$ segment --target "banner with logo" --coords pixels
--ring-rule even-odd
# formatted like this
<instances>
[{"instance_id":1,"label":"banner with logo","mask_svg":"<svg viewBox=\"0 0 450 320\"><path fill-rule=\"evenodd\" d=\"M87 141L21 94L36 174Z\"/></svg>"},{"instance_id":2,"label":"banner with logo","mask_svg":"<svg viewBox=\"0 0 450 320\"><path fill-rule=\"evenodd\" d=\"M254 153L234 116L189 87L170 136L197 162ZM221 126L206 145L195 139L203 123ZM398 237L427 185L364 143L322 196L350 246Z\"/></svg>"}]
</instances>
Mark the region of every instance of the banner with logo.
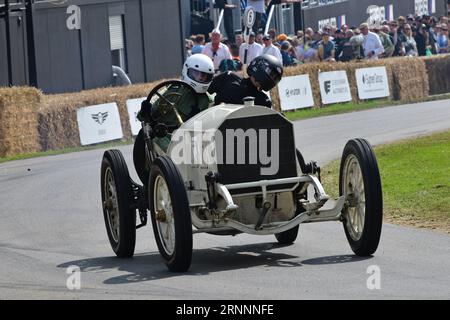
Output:
<instances>
[{"instance_id":1,"label":"banner with logo","mask_svg":"<svg viewBox=\"0 0 450 320\"><path fill-rule=\"evenodd\" d=\"M282 79L278 85L278 89L280 98L280 106L282 111L292 110L301 108L305 108L314 106L314 102L310 80L309 75L308 74L304 75L300 75L282 78Z\"/></svg>"},{"instance_id":2,"label":"banner with logo","mask_svg":"<svg viewBox=\"0 0 450 320\"><path fill-rule=\"evenodd\" d=\"M386 67L374 67L372 68L365 68L356 70L356 78L357 82L359 99L361 100L381 98L384 97L389 97L390 95L389 85Z\"/></svg>"},{"instance_id":3,"label":"banner with logo","mask_svg":"<svg viewBox=\"0 0 450 320\"><path fill-rule=\"evenodd\" d=\"M429 9L428 4L429 6L428 0L415 0L415 14L420 15L428 14L429 13Z\"/></svg>"},{"instance_id":4,"label":"banner with logo","mask_svg":"<svg viewBox=\"0 0 450 320\"><path fill-rule=\"evenodd\" d=\"M123 138L123 134L121 124L118 108L116 103L107 103L109 104L104 104L86 107L77 110L77 119L79 128L80 140L82 145L89 145Z\"/></svg>"},{"instance_id":5,"label":"banner with logo","mask_svg":"<svg viewBox=\"0 0 450 320\"><path fill-rule=\"evenodd\" d=\"M327 72L319 73L319 81L322 100L322 104L330 104L343 102L347 102L352 100L351 92L346 72L343 70L339 71Z\"/></svg>"},{"instance_id":6,"label":"banner with logo","mask_svg":"<svg viewBox=\"0 0 450 320\"><path fill-rule=\"evenodd\" d=\"M126 101L127 109L129 117L131 130L133 136L135 136L140 132L138 131L142 128L141 123L137 118L137 115L140 110L142 101L143 101L147 98L146 97L142 97L144 98L130 99Z\"/></svg>"}]
</instances>

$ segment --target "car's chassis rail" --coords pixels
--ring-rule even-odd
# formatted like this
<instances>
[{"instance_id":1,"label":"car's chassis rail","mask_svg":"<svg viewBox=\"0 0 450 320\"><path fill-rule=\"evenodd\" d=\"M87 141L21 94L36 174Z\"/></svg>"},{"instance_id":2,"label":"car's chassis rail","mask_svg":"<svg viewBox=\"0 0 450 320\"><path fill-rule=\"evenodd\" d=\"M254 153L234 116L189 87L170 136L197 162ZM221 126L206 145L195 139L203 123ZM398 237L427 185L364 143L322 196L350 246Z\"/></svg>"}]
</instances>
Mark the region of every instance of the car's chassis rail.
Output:
<instances>
[{"instance_id":1,"label":"car's chassis rail","mask_svg":"<svg viewBox=\"0 0 450 320\"><path fill-rule=\"evenodd\" d=\"M241 232L257 235L266 235L280 233L289 230L302 223L333 221L339 221L342 217L341 212L345 204L345 197L343 196L335 200L330 198L325 192L322 185L317 177L312 175L302 175L304 176L273 180L264 180L252 182L226 185L215 183L217 193L222 196L226 203L226 208L216 219L210 220L203 220L199 218L195 212L197 210L192 210L191 217L193 224L196 228L192 233L199 233L237 230ZM304 211L289 221L283 222L276 222L265 224L261 224L270 207L270 203L266 201L268 194L284 192L289 191L294 192L301 182L303 185L299 192L301 194L306 192L309 185L314 186L316 202L310 203L308 202L298 203L303 207ZM247 225L233 219L229 218L231 212L237 209L229 190L252 188L260 187L261 191L252 193L240 194L237 196L262 195L263 199L263 207L261 211L261 216L257 224L251 224ZM284 185L282 184L295 184L291 189L277 190L268 190L268 186ZM205 204L193 204L190 209L198 209Z\"/></svg>"}]
</instances>

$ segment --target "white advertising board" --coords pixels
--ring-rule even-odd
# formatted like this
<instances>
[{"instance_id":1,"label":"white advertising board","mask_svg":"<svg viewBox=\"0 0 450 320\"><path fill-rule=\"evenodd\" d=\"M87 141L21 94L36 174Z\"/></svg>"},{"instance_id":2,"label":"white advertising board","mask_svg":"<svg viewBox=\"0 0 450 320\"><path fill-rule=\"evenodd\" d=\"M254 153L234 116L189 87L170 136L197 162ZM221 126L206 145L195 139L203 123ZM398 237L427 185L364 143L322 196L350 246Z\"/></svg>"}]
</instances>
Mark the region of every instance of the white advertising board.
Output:
<instances>
[{"instance_id":1,"label":"white advertising board","mask_svg":"<svg viewBox=\"0 0 450 320\"><path fill-rule=\"evenodd\" d=\"M89 145L123 138L123 134L121 124L118 108L116 103L107 103L109 104L104 104L86 107L77 110L77 119L79 128L80 140L82 145Z\"/></svg>"},{"instance_id":2,"label":"white advertising board","mask_svg":"<svg viewBox=\"0 0 450 320\"><path fill-rule=\"evenodd\" d=\"M143 101L147 98L146 97L142 97L144 98L130 99L126 101L127 109L129 117L131 130L133 136L136 136L141 128L141 122L137 119L137 115L140 110L142 101Z\"/></svg>"},{"instance_id":3,"label":"white advertising board","mask_svg":"<svg viewBox=\"0 0 450 320\"><path fill-rule=\"evenodd\" d=\"M356 70L356 78L357 82L359 99L361 100L381 98L390 96L389 84L387 74L386 67L375 67L373 68L365 68Z\"/></svg>"},{"instance_id":4,"label":"white advertising board","mask_svg":"<svg viewBox=\"0 0 450 320\"><path fill-rule=\"evenodd\" d=\"M280 100L281 110L284 111L310 107L314 106L314 102L310 80L309 75L307 74L305 75L301 75L282 78L282 79L278 85Z\"/></svg>"},{"instance_id":5,"label":"white advertising board","mask_svg":"<svg viewBox=\"0 0 450 320\"><path fill-rule=\"evenodd\" d=\"M352 100L350 88L346 72L343 70L339 71L327 72L319 73L319 81L321 93L322 101L323 104L330 104L343 102L347 102Z\"/></svg>"}]
</instances>

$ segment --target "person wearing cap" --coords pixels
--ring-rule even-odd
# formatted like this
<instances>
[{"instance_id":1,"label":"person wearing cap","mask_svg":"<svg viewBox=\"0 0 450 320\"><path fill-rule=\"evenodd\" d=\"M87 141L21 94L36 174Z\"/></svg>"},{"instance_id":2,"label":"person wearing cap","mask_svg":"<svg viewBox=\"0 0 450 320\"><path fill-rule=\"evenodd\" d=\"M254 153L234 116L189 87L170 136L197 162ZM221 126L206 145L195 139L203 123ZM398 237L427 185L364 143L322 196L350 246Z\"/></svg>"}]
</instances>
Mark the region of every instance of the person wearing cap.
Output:
<instances>
[{"instance_id":1,"label":"person wearing cap","mask_svg":"<svg viewBox=\"0 0 450 320\"><path fill-rule=\"evenodd\" d=\"M373 30L380 38L382 44L385 51L383 55L381 56L384 58L390 57L393 55L394 51L395 48L390 36L389 35L389 26L385 25L380 27L376 25L373 29Z\"/></svg>"},{"instance_id":2,"label":"person wearing cap","mask_svg":"<svg viewBox=\"0 0 450 320\"><path fill-rule=\"evenodd\" d=\"M282 62L284 67L289 66L295 66L297 63L291 54L291 45L288 41L284 41L281 43L281 47L280 51L282 56Z\"/></svg>"},{"instance_id":3,"label":"person wearing cap","mask_svg":"<svg viewBox=\"0 0 450 320\"><path fill-rule=\"evenodd\" d=\"M384 49L379 36L375 33L369 31L369 27L367 23L362 23L359 28L364 38L362 46L364 53L364 58L372 60L377 60L380 55L384 53Z\"/></svg>"},{"instance_id":4,"label":"person wearing cap","mask_svg":"<svg viewBox=\"0 0 450 320\"><path fill-rule=\"evenodd\" d=\"M285 41L287 41L288 38L286 34L282 33L283 34L278 35L277 40L280 45Z\"/></svg>"},{"instance_id":5,"label":"person wearing cap","mask_svg":"<svg viewBox=\"0 0 450 320\"><path fill-rule=\"evenodd\" d=\"M265 34L263 38L264 47L263 50L263 54L266 54L271 55L275 57L281 62L282 62L282 56L280 51L277 47L273 45L272 38L269 34Z\"/></svg>"},{"instance_id":6,"label":"person wearing cap","mask_svg":"<svg viewBox=\"0 0 450 320\"><path fill-rule=\"evenodd\" d=\"M232 59L231 54L228 47L221 42L221 35L220 30L214 29L211 34L211 42L207 43L202 51L202 53L210 57L213 62L215 71L218 72L221 61L227 59Z\"/></svg>"},{"instance_id":7,"label":"person wearing cap","mask_svg":"<svg viewBox=\"0 0 450 320\"><path fill-rule=\"evenodd\" d=\"M419 56L426 56L427 54L427 48L429 48L429 44L427 27L425 24L421 24L418 28L416 34L414 38L416 42L418 52Z\"/></svg>"},{"instance_id":8,"label":"person wearing cap","mask_svg":"<svg viewBox=\"0 0 450 320\"><path fill-rule=\"evenodd\" d=\"M248 65L253 60L257 57L261 55L263 50L263 46L255 42L255 34L253 31L249 33L248 44L247 43L243 43L240 45L239 52L240 61L245 65Z\"/></svg>"},{"instance_id":9,"label":"person wearing cap","mask_svg":"<svg viewBox=\"0 0 450 320\"><path fill-rule=\"evenodd\" d=\"M449 32L448 25L444 23L440 25L440 33L438 37L438 41L440 50L439 53L442 54L448 53L450 52L449 39Z\"/></svg>"},{"instance_id":10,"label":"person wearing cap","mask_svg":"<svg viewBox=\"0 0 450 320\"><path fill-rule=\"evenodd\" d=\"M330 34L326 31L325 30L322 34L322 41L319 45L318 49L318 53L320 61L327 61L334 62L335 60L335 46L334 42L330 39Z\"/></svg>"},{"instance_id":11,"label":"person wearing cap","mask_svg":"<svg viewBox=\"0 0 450 320\"><path fill-rule=\"evenodd\" d=\"M422 21L426 26L428 34L428 40L432 55L433 54L437 54L438 52L438 45L437 43L438 41L436 33L434 31L435 22L433 18L428 14L424 14L423 17Z\"/></svg>"},{"instance_id":12,"label":"person wearing cap","mask_svg":"<svg viewBox=\"0 0 450 320\"><path fill-rule=\"evenodd\" d=\"M394 20L390 22L390 31L391 29L390 35L394 44L395 48L393 56L404 56L406 52L405 51L404 44L407 40L403 32L399 27L399 26L398 22Z\"/></svg>"}]
</instances>

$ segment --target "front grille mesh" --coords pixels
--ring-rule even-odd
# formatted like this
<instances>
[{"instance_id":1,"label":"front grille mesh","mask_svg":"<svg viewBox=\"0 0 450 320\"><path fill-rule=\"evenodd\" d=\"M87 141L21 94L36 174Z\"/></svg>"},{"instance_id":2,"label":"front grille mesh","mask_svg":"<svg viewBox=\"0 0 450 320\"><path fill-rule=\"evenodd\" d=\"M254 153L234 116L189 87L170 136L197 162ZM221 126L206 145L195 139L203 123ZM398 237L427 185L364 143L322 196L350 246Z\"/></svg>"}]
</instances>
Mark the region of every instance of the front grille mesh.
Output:
<instances>
[{"instance_id":1,"label":"front grille mesh","mask_svg":"<svg viewBox=\"0 0 450 320\"><path fill-rule=\"evenodd\" d=\"M281 115L266 115L261 116L226 120L220 127L219 130L222 134L224 141L222 148L216 145L218 158L223 160L224 163L218 165L219 180L223 184L229 184L249 182L261 180L270 180L293 177L297 176L295 147L293 125ZM261 175L261 167L269 167L270 165L262 165L260 157L257 157L257 164L249 164L249 149L249 139L245 139L245 164L237 164L238 150L236 138L230 146L234 146L234 160L231 164L227 164L227 153L226 146L228 145L227 136L227 129L241 129L245 132L250 129L255 129L258 137L257 156L259 153L260 130L266 129L268 138L267 147L269 158L274 159L271 148L271 137L270 130L279 129L279 155L278 153L279 164L278 171L272 175ZM245 190L234 190L233 193L240 193Z\"/></svg>"}]
</instances>

